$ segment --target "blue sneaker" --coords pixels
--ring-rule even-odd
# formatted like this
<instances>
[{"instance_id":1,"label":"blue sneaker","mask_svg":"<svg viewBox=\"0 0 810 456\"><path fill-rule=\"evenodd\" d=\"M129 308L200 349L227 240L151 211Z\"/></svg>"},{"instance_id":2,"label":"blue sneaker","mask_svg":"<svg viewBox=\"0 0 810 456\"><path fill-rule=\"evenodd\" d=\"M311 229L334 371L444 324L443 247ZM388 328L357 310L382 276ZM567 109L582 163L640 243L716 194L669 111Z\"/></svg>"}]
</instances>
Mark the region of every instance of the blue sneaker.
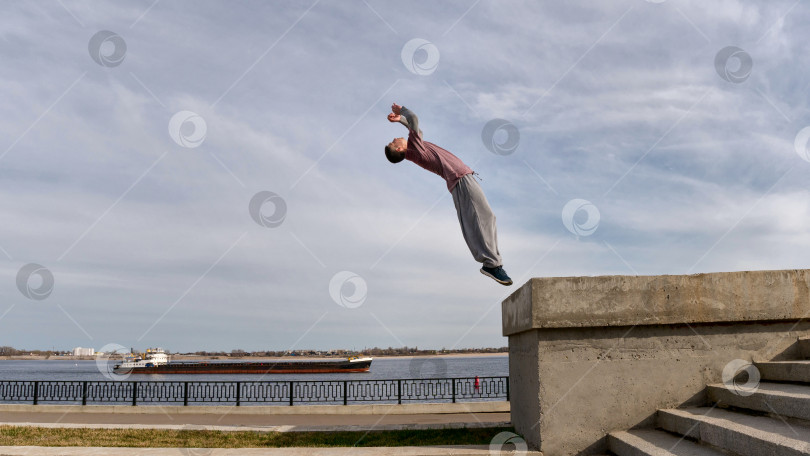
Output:
<instances>
[{"instance_id":1,"label":"blue sneaker","mask_svg":"<svg viewBox=\"0 0 810 456\"><path fill-rule=\"evenodd\" d=\"M484 266L480 270L481 273L493 279L499 283L503 285L508 286L513 284L512 280L507 274L501 266L493 267L492 268Z\"/></svg>"}]
</instances>

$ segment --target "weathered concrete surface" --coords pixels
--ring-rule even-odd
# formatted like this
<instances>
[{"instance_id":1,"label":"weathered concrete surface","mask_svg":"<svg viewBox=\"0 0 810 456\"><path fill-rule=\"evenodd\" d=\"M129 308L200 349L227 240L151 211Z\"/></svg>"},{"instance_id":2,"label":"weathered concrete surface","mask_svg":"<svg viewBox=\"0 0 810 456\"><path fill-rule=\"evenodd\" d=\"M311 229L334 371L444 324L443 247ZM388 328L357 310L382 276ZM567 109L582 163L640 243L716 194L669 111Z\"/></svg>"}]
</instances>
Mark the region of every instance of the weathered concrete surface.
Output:
<instances>
[{"instance_id":1,"label":"weathered concrete surface","mask_svg":"<svg viewBox=\"0 0 810 456\"><path fill-rule=\"evenodd\" d=\"M675 454L693 456L727 456L727 454L692 442L661 431L649 430L635 430L627 432L623 431L612 433L608 436L609 448L614 454L638 456L655 456L664 454L671 455ZM672 453L676 446L678 453Z\"/></svg>"},{"instance_id":2,"label":"weathered concrete surface","mask_svg":"<svg viewBox=\"0 0 810 456\"><path fill-rule=\"evenodd\" d=\"M780 270L660 276L623 276L535 278L529 280L502 303L503 335L507 336L531 329L647 325L697 323L795 320L810 316L810 270Z\"/></svg>"},{"instance_id":3,"label":"weathered concrete surface","mask_svg":"<svg viewBox=\"0 0 810 456\"><path fill-rule=\"evenodd\" d=\"M702 405L706 399L706 385L721 382L724 367L734 359L753 361L795 359L801 355L797 338L810 336L810 323L801 319L810 315L810 272L801 270L703 274L693 276L611 277L533 279L503 302L503 332L509 336L511 416L516 429L532 447L548 456L604 453L607 433L652 423L657 409L688 405Z\"/></svg>"},{"instance_id":4,"label":"weathered concrete surface","mask_svg":"<svg viewBox=\"0 0 810 456\"><path fill-rule=\"evenodd\" d=\"M799 354L802 359L810 359L810 338L800 338L798 342Z\"/></svg>"},{"instance_id":5,"label":"weathered concrete surface","mask_svg":"<svg viewBox=\"0 0 810 456\"><path fill-rule=\"evenodd\" d=\"M540 367L538 360L541 358L538 352L539 346L537 335L538 331L529 331L509 337L509 381L511 412L511 418L513 425L519 420L530 433L537 433L538 430L529 429L540 418L541 390ZM527 437L525 432L519 431L530 444L532 437ZM539 448L539 444L535 444L535 448Z\"/></svg>"},{"instance_id":6,"label":"weathered concrete surface","mask_svg":"<svg viewBox=\"0 0 810 456\"><path fill-rule=\"evenodd\" d=\"M748 390L739 391L722 384L709 385L707 391L710 401L717 404L721 407L735 407L741 409L753 410L766 414L775 414L784 418L795 418L810 421L810 386L785 383L776 383L762 382Z\"/></svg>"},{"instance_id":7,"label":"weathered concrete surface","mask_svg":"<svg viewBox=\"0 0 810 456\"><path fill-rule=\"evenodd\" d=\"M781 361L761 362L754 364L763 379L773 381L793 382L806 383L810 382L810 360L803 360L799 361Z\"/></svg>"},{"instance_id":8,"label":"weathered concrete surface","mask_svg":"<svg viewBox=\"0 0 810 456\"><path fill-rule=\"evenodd\" d=\"M753 416L715 408L704 407L678 410L672 409L659 411L658 424L665 430L690 437L737 454L766 455L806 455L810 453L810 426L799 423L790 424L780 419L761 416Z\"/></svg>"}]
</instances>

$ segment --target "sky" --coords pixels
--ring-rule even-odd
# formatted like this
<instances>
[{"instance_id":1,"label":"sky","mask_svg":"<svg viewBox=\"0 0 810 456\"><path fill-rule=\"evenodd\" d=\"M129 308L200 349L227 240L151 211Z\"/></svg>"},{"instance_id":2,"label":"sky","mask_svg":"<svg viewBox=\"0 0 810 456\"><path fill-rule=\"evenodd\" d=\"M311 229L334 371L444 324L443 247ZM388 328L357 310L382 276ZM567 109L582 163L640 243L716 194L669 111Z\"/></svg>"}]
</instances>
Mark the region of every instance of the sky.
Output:
<instances>
[{"instance_id":1,"label":"sky","mask_svg":"<svg viewBox=\"0 0 810 456\"><path fill-rule=\"evenodd\" d=\"M502 346L500 302L532 277L683 274L810 267L809 130L810 60L806 46L810 6L799 1L621 1L605 2L308 0L235 2L185 1L92 2L60 0L39 2L10 1L0 4L0 215L0 345L34 349L86 347L161 347L174 352L205 350L282 350L381 347L458 348ZM443 180L408 161L393 165L384 158L384 145L408 131L385 120L394 101L418 114L425 139L451 151L477 172L497 219L499 248L514 285L506 288L483 276L463 240L451 196Z\"/></svg>"}]
</instances>

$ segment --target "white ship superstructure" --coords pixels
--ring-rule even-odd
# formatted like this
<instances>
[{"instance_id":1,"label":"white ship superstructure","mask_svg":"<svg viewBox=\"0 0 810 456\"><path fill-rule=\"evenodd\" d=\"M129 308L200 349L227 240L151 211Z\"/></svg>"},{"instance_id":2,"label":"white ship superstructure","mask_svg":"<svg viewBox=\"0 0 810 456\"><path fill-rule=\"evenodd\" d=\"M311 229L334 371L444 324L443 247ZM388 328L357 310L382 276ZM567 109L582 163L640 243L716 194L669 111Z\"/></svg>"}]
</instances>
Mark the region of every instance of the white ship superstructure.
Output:
<instances>
[{"instance_id":1,"label":"white ship superstructure","mask_svg":"<svg viewBox=\"0 0 810 456\"><path fill-rule=\"evenodd\" d=\"M153 367L167 364L169 361L168 356L162 348L151 348L146 350L145 357L139 355L137 356L132 355L124 357L124 362L115 366L115 369L125 369Z\"/></svg>"},{"instance_id":2,"label":"white ship superstructure","mask_svg":"<svg viewBox=\"0 0 810 456\"><path fill-rule=\"evenodd\" d=\"M361 363L366 362L370 363L373 359L370 357L350 357L346 360L350 363Z\"/></svg>"}]
</instances>

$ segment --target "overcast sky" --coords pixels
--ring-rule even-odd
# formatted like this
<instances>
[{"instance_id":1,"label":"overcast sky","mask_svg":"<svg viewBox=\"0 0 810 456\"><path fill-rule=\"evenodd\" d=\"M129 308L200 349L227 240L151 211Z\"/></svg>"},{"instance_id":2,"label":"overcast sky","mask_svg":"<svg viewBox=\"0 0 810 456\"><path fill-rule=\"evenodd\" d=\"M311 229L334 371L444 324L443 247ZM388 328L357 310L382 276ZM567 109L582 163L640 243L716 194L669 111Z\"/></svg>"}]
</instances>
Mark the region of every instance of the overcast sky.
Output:
<instances>
[{"instance_id":1,"label":"overcast sky","mask_svg":"<svg viewBox=\"0 0 810 456\"><path fill-rule=\"evenodd\" d=\"M671 274L810 267L809 131L810 57L807 52L809 7L798 1L617 1L611 2L389 1L213 2L209 1L59 2L8 1L0 5L0 117L0 269L0 344L21 348L162 347L173 351L355 348L404 345L424 348L502 346L500 302L531 277ZM425 139L452 151L482 176L481 184L497 216L500 250L515 285L508 289L481 275L463 240L451 197L443 180L407 161L394 166L384 159L383 145L408 132L385 118L393 101L418 113Z\"/></svg>"}]
</instances>

